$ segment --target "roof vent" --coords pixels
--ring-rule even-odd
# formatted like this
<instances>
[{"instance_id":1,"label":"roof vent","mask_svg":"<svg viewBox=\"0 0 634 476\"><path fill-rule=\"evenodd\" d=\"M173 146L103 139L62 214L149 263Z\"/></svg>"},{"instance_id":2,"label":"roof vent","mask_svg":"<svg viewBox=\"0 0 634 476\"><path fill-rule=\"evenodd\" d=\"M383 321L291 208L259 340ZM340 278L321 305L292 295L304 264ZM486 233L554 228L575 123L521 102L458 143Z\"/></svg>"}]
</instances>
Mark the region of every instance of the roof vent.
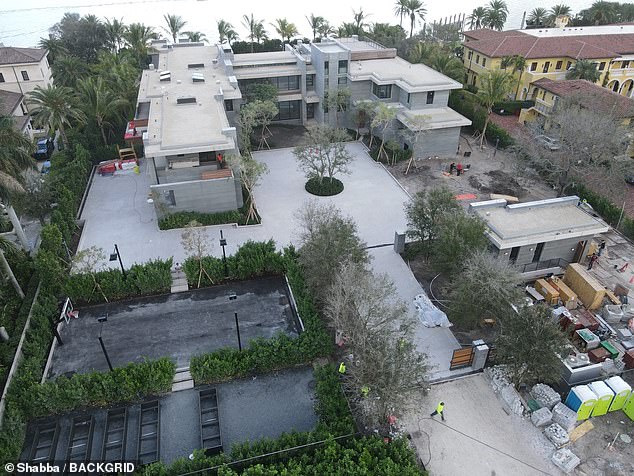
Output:
<instances>
[{"instance_id":1,"label":"roof vent","mask_svg":"<svg viewBox=\"0 0 634 476\"><path fill-rule=\"evenodd\" d=\"M194 83L201 82L205 82L205 79L203 74L198 72L192 74L192 80Z\"/></svg>"},{"instance_id":2,"label":"roof vent","mask_svg":"<svg viewBox=\"0 0 634 476\"><path fill-rule=\"evenodd\" d=\"M177 104L195 104L196 102L196 98L192 96L183 96L185 97L181 97L177 98Z\"/></svg>"},{"instance_id":3,"label":"roof vent","mask_svg":"<svg viewBox=\"0 0 634 476\"><path fill-rule=\"evenodd\" d=\"M192 64L188 64L188 69L197 69L204 68L204 63L196 63Z\"/></svg>"},{"instance_id":4,"label":"roof vent","mask_svg":"<svg viewBox=\"0 0 634 476\"><path fill-rule=\"evenodd\" d=\"M166 81L171 81L171 72L169 71L161 71L160 74L159 78L161 82Z\"/></svg>"}]
</instances>

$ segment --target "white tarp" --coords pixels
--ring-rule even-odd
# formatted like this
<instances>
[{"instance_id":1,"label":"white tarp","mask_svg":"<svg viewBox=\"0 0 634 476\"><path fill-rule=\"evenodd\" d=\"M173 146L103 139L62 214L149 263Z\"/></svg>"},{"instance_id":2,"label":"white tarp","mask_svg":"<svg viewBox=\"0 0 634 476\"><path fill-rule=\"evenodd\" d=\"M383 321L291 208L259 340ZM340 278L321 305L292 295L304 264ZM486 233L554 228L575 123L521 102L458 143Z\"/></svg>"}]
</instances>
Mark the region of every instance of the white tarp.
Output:
<instances>
[{"instance_id":1,"label":"white tarp","mask_svg":"<svg viewBox=\"0 0 634 476\"><path fill-rule=\"evenodd\" d=\"M414 303L419 319L425 327L450 327L452 326L446 314L435 306L430 300L426 294L419 294L414 298Z\"/></svg>"}]
</instances>

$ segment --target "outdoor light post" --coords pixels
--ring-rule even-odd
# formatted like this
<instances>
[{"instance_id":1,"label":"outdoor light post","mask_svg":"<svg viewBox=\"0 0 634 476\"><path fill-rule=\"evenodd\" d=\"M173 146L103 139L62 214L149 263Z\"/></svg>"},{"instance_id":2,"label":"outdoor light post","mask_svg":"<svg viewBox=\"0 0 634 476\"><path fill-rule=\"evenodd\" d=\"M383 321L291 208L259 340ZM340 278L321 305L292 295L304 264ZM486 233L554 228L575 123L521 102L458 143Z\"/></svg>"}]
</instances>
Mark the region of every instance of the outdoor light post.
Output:
<instances>
[{"instance_id":1,"label":"outdoor light post","mask_svg":"<svg viewBox=\"0 0 634 476\"><path fill-rule=\"evenodd\" d=\"M100 330L98 338L100 345L108 365L110 371L114 371L108 354L102 338L102 331L104 322L107 322L108 315L105 316L100 317L97 319L99 323L100 321Z\"/></svg>"},{"instance_id":2,"label":"outdoor light post","mask_svg":"<svg viewBox=\"0 0 634 476\"><path fill-rule=\"evenodd\" d=\"M124 280L128 278L127 277L121 258L118 248L117 244L114 244L114 252L110 254L109 261L115 261L118 259L120 265Z\"/></svg>"},{"instance_id":3,"label":"outdoor light post","mask_svg":"<svg viewBox=\"0 0 634 476\"><path fill-rule=\"evenodd\" d=\"M220 232L220 246L222 247L224 268L225 278L228 278L228 270L226 258L225 249L227 242L223 235L223 231L221 229Z\"/></svg>"},{"instance_id":4,"label":"outdoor light post","mask_svg":"<svg viewBox=\"0 0 634 476\"><path fill-rule=\"evenodd\" d=\"M241 339L240 334L239 323L238 316L237 312L234 312L235 323L236 325L237 336L239 348L239 351L242 351ZM229 294L229 300L232 301L237 299L237 295L233 292Z\"/></svg>"}]
</instances>

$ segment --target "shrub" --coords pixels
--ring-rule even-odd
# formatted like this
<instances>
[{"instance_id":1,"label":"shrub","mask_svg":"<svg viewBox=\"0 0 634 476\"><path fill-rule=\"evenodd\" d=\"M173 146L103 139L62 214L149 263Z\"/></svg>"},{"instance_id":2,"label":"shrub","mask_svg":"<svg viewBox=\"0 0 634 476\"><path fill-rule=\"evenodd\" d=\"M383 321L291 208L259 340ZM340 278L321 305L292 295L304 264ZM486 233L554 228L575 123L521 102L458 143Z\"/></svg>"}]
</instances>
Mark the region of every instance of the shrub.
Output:
<instances>
[{"instance_id":1,"label":"shrub","mask_svg":"<svg viewBox=\"0 0 634 476\"><path fill-rule=\"evenodd\" d=\"M343 183L338 179L325 177L321 182L318 178L310 178L305 185L305 190L313 195L320 196L332 196L340 193L343 191L344 187Z\"/></svg>"},{"instance_id":2,"label":"shrub","mask_svg":"<svg viewBox=\"0 0 634 476\"><path fill-rule=\"evenodd\" d=\"M205 226L236 223L242 225L246 224L246 214L241 209L224 212L214 213L184 212L178 212L167 215L159 220L159 229L166 230L177 228L183 228L193 220Z\"/></svg>"}]
</instances>

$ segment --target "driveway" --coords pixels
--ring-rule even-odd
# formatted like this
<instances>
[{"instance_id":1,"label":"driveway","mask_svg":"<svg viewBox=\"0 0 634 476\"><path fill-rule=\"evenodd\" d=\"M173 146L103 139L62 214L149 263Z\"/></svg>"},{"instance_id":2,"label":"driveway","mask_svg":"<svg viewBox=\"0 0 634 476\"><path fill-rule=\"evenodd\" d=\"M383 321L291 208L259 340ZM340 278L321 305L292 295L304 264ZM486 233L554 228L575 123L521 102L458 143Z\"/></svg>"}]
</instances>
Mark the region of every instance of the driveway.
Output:
<instances>
[{"instance_id":1,"label":"driveway","mask_svg":"<svg viewBox=\"0 0 634 476\"><path fill-rule=\"evenodd\" d=\"M356 221L360 237L370 246L390 245L372 249L374 271L387 273L396 284L398 292L413 311L413 298L424 291L401 258L392 249L395 231L405 231L407 223L403 206L409 199L408 195L382 165L372 160L361 143L353 142L346 145L354 159L350 166L350 174L340 177L346 187L342 193L333 197L315 197L304 191L305 177L298 169L291 148L257 152L254 157L268 166L269 171L255 191L257 207L262 217L262 224L244 227L222 226L204 227L213 247L210 254L221 256L222 251L217 242L221 228L228 242L227 253L231 254L248 239L259 241L274 238L279 248L297 241L295 212L310 199L333 204ZM174 257L175 262L182 262L185 258L179 230L159 231L152 204L147 203L150 181L150 172L142 161L140 174L103 177L95 175L82 216L85 224L79 248L84 249L93 246L103 248L108 255L117 242L125 267L157 258ZM428 354L431 364L435 366L433 379L448 376L448 366L452 351L460 346L450 330L438 328L431 329L420 326L416 335L419 350ZM105 266L116 267L117 263L103 262Z\"/></svg>"}]
</instances>

